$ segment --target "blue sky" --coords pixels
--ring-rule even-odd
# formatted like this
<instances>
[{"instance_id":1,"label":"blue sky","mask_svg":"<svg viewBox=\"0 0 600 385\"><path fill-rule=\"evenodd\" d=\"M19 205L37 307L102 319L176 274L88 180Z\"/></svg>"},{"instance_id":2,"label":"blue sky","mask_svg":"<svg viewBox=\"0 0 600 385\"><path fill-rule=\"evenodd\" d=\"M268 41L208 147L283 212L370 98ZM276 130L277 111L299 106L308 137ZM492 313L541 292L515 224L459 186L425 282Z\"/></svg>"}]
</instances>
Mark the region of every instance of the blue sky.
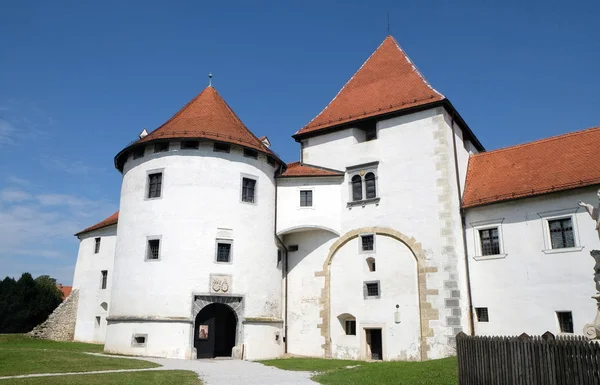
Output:
<instances>
[{"instance_id":1,"label":"blue sky","mask_svg":"<svg viewBox=\"0 0 600 385\"><path fill-rule=\"evenodd\" d=\"M299 148L290 136L320 112L387 35L386 13L390 12L391 32L433 86L449 98L488 150L600 125L600 33L597 28L600 11L599 1L444 1L256 1L41 1L7 0L0 3L0 225L0 276L19 276L22 271L51 275L70 285L79 241L71 234L113 213L118 207L121 176L113 167L113 157L144 128L155 129L207 85L207 74L212 71L216 88L256 136L268 135L275 149L285 161L298 160Z\"/></svg>"}]
</instances>

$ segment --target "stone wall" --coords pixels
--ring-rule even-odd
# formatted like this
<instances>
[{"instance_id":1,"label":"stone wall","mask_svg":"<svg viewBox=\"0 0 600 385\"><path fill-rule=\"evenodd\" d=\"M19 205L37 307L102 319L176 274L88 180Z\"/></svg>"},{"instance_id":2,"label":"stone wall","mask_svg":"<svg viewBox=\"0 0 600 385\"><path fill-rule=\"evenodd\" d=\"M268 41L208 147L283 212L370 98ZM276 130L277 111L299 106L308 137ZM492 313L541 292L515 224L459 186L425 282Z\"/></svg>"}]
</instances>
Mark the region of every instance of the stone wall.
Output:
<instances>
[{"instance_id":1,"label":"stone wall","mask_svg":"<svg viewBox=\"0 0 600 385\"><path fill-rule=\"evenodd\" d=\"M58 306L45 322L35 327L28 335L35 338L49 339L59 341L73 341L75 328L76 319L79 294L79 290L73 290L69 296Z\"/></svg>"}]
</instances>

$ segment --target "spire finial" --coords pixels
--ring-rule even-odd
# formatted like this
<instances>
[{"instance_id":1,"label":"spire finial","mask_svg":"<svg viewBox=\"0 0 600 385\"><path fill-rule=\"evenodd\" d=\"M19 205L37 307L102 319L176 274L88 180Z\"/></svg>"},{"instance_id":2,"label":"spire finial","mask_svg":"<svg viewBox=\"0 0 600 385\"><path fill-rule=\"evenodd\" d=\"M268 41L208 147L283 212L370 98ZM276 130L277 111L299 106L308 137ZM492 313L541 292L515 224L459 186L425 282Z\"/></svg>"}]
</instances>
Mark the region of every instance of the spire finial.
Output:
<instances>
[{"instance_id":1,"label":"spire finial","mask_svg":"<svg viewBox=\"0 0 600 385\"><path fill-rule=\"evenodd\" d=\"M212 86L212 77L213 77L212 73L210 73L208 74L209 80L209 86Z\"/></svg>"}]
</instances>

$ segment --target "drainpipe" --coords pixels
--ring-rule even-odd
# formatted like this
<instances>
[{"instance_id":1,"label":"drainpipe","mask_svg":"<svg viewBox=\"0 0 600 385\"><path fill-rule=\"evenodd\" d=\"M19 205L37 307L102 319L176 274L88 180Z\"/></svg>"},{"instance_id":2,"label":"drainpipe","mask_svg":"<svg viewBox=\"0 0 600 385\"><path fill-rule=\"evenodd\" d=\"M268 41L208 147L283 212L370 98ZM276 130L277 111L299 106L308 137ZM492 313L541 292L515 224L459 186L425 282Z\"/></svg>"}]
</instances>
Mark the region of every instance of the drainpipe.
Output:
<instances>
[{"instance_id":1,"label":"drainpipe","mask_svg":"<svg viewBox=\"0 0 600 385\"><path fill-rule=\"evenodd\" d=\"M288 250L282 240L277 233L277 219L278 215L277 204L278 182L278 179L279 178L275 177L275 200L274 233L275 237L279 244L283 248L282 265L282 279L284 279L284 309L285 307L284 316L284 333L283 337L284 345L284 353L287 354L288 352L288 340L287 336L288 326L288 281L287 277L288 273ZM282 172L282 165L280 165L279 174L283 173Z\"/></svg>"},{"instance_id":2,"label":"drainpipe","mask_svg":"<svg viewBox=\"0 0 600 385\"><path fill-rule=\"evenodd\" d=\"M462 232L462 237L465 260L467 290L468 312L468 318L470 330L470 335L474 335L474 322L472 302L472 294L470 277L469 258L467 250L467 246L465 230L466 219L464 210L460 207L460 212ZM455 111L452 109L451 118L451 125L455 170L459 206L462 201L461 191L461 187L456 143L456 139L454 125L454 119Z\"/></svg>"}]
</instances>

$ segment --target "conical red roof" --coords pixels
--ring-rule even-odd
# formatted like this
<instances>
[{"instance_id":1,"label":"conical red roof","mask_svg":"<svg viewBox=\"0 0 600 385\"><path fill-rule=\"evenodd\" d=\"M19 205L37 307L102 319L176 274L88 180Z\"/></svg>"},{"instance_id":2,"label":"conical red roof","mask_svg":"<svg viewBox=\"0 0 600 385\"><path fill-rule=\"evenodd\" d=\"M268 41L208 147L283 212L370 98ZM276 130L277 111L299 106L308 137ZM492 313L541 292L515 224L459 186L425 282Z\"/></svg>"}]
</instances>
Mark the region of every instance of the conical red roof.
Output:
<instances>
[{"instance_id":1,"label":"conical red roof","mask_svg":"<svg viewBox=\"0 0 600 385\"><path fill-rule=\"evenodd\" d=\"M365 118L397 111L441 100L445 97L430 86L392 36L388 36L325 108L321 113L295 134L300 135Z\"/></svg>"}]
</instances>

